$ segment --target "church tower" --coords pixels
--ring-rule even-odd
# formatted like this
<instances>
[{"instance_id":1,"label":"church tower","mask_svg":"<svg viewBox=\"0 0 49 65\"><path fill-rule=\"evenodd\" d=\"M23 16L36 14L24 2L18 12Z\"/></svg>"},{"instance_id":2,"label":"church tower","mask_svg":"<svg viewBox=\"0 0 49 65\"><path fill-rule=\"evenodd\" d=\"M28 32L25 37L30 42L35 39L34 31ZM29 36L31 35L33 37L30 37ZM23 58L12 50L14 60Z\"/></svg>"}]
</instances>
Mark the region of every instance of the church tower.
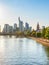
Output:
<instances>
[{"instance_id":1,"label":"church tower","mask_svg":"<svg viewBox=\"0 0 49 65\"><path fill-rule=\"evenodd\" d=\"M39 32L40 30L40 26L38 21L36 31Z\"/></svg>"}]
</instances>

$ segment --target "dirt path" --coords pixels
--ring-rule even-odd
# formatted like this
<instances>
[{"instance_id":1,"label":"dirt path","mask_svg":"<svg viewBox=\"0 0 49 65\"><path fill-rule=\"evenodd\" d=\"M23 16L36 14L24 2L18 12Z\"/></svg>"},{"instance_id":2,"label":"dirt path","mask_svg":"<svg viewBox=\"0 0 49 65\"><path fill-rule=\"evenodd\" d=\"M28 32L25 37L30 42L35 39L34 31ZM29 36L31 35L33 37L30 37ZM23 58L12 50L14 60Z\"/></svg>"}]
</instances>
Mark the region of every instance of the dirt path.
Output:
<instances>
[{"instance_id":1,"label":"dirt path","mask_svg":"<svg viewBox=\"0 0 49 65\"><path fill-rule=\"evenodd\" d=\"M41 44L45 46L48 46L49 48L49 40L41 38L30 37L30 38L35 40Z\"/></svg>"}]
</instances>

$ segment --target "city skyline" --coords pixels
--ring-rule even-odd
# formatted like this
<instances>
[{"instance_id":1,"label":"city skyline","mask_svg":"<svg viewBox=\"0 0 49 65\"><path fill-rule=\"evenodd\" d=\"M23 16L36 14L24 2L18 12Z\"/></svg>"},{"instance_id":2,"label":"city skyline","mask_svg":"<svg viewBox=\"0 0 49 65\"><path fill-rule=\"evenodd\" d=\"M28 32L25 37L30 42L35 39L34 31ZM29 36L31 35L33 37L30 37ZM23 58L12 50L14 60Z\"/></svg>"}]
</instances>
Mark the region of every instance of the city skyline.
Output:
<instances>
[{"instance_id":1,"label":"city skyline","mask_svg":"<svg viewBox=\"0 0 49 65\"><path fill-rule=\"evenodd\" d=\"M7 33L12 33L19 32L30 31L31 33L32 29L33 28L29 25L30 24L26 22L25 25L25 27L23 21L19 18L21 17L18 17L19 25L18 27L17 23L14 23L13 26L12 26L8 24L4 24L3 30L1 32L1 25L0 28L0 32Z\"/></svg>"},{"instance_id":2,"label":"city skyline","mask_svg":"<svg viewBox=\"0 0 49 65\"><path fill-rule=\"evenodd\" d=\"M22 19L24 23L27 22L33 27L31 28L36 28L36 25L38 21L40 24L40 26L49 26L49 1L47 0L0 0L0 25L2 26L7 23L8 24L14 25L12 24L17 23L18 25L18 19L17 19L20 15L21 21Z\"/></svg>"}]
</instances>

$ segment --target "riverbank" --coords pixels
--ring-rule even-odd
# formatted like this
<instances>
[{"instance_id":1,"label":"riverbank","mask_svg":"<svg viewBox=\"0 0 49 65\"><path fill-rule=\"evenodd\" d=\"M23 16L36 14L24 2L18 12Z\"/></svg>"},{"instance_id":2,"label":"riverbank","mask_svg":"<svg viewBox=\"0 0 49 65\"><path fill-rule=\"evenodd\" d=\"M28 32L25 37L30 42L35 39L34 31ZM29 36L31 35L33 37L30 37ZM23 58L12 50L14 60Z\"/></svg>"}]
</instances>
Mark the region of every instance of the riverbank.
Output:
<instances>
[{"instance_id":1,"label":"riverbank","mask_svg":"<svg viewBox=\"0 0 49 65\"><path fill-rule=\"evenodd\" d=\"M30 38L37 41L38 42L43 45L49 47L49 40L42 38L41 38L29 37Z\"/></svg>"}]
</instances>

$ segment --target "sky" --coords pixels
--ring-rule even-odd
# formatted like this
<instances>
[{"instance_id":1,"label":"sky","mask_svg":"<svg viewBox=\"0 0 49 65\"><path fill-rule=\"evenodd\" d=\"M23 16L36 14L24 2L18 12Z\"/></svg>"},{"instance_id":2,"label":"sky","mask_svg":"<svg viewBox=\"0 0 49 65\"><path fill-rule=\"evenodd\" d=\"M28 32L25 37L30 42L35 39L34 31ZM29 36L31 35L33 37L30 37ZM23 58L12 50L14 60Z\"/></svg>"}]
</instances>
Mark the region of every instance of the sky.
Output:
<instances>
[{"instance_id":1,"label":"sky","mask_svg":"<svg viewBox=\"0 0 49 65\"><path fill-rule=\"evenodd\" d=\"M23 22L25 26L25 22L28 22L30 26L33 26L31 27L35 29L38 21L40 25L40 27L45 26L49 26L49 0L0 0L0 24L3 29L4 24L14 25L12 24L17 23L17 26L19 24L18 19L19 16L22 21L23 21Z\"/></svg>"}]
</instances>

